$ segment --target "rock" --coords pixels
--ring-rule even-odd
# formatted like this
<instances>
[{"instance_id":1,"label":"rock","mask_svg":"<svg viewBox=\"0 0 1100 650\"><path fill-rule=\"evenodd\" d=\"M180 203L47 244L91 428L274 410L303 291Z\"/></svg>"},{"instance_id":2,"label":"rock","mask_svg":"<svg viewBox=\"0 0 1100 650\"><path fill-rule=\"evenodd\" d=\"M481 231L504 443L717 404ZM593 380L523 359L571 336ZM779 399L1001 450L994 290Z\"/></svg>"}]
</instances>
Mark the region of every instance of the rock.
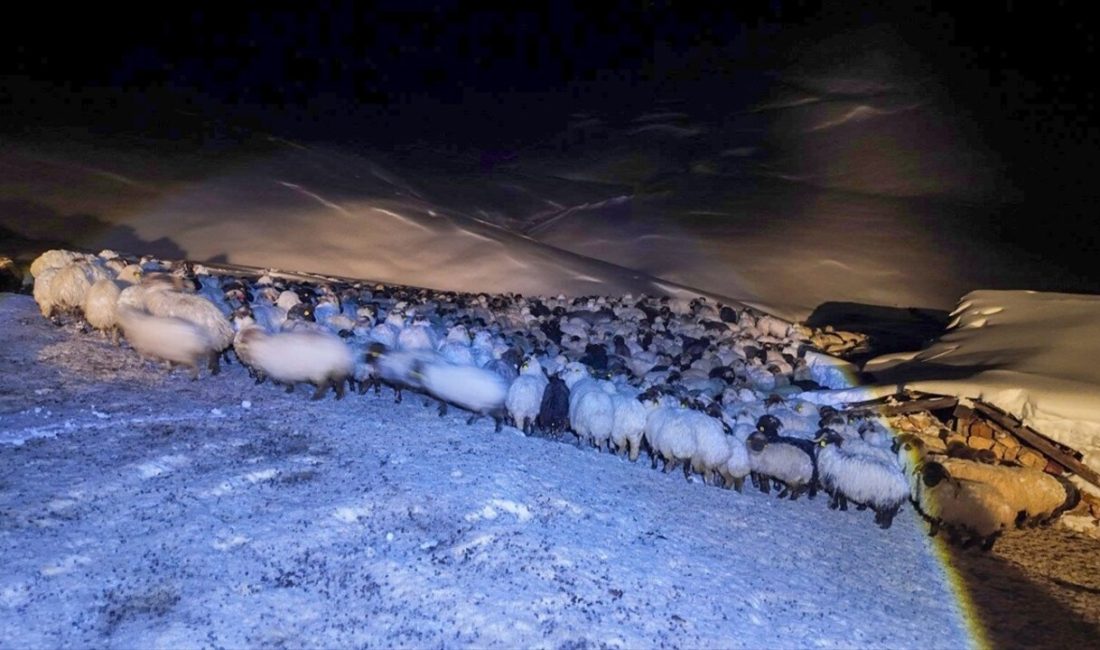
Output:
<instances>
[{"instance_id":1,"label":"rock","mask_svg":"<svg viewBox=\"0 0 1100 650\"><path fill-rule=\"evenodd\" d=\"M995 430L986 422L980 419L971 421L968 430L970 436L992 439L994 436Z\"/></svg>"},{"instance_id":2,"label":"rock","mask_svg":"<svg viewBox=\"0 0 1100 650\"><path fill-rule=\"evenodd\" d=\"M991 437L989 438L976 435L971 435L967 440L967 444L972 448L982 450L992 449L994 447L995 443Z\"/></svg>"},{"instance_id":3,"label":"rock","mask_svg":"<svg viewBox=\"0 0 1100 650\"><path fill-rule=\"evenodd\" d=\"M1041 469L1045 468L1047 461L1044 456L1030 449L1021 449L1017 456L1017 460L1020 464L1037 469Z\"/></svg>"}]
</instances>

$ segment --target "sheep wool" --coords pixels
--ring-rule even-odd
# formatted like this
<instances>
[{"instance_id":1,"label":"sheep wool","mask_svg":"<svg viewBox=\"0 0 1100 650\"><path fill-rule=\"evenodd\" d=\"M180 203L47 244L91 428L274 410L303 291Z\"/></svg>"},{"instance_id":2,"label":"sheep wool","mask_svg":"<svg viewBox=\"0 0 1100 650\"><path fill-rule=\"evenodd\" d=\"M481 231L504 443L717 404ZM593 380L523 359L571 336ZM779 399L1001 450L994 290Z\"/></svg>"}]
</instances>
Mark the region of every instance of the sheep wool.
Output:
<instances>
[{"instance_id":1,"label":"sheep wool","mask_svg":"<svg viewBox=\"0 0 1100 650\"><path fill-rule=\"evenodd\" d=\"M90 255L59 249L52 249L43 253L33 260L29 269L32 276L37 279L41 274L50 269L59 269L79 261L88 260L91 256Z\"/></svg>"},{"instance_id":2,"label":"sheep wool","mask_svg":"<svg viewBox=\"0 0 1100 650\"><path fill-rule=\"evenodd\" d=\"M492 371L474 366L460 366L448 363L442 360L427 361L420 359L415 363L411 374L414 378L418 378L423 388L431 395L440 400L481 415L492 415L499 422L500 412L504 405L508 390L508 384L498 375Z\"/></svg>"},{"instance_id":3,"label":"sheep wool","mask_svg":"<svg viewBox=\"0 0 1100 650\"><path fill-rule=\"evenodd\" d=\"M1016 515L1015 525L1048 523L1063 512L1076 506L1079 501L1079 492L1071 483L1067 489L1066 484L1050 474L1033 468L991 465L962 459L947 458L940 461L949 475L955 478L977 481L988 484L998 489Z\"/></svg>"},{"instance_id":4,"label":"sheep wool","mask_svg":"<svg viewBox=\"0 0 1100 650\"><path fill-rule=\"evenodd\" d=\"M352 350L337 336L318 332L284 332L269 334L258 327L245 327L236 341L238 354L242 360L248 359L250 364L266 376L293 389L293 385L300 382L307 382L315 386L314 400L321 399L331 385L334 389L338 400L344 395L344 383L353 374L355 366Z\"/></svg>"},{"instance_id":5,"label":"sheep wool","mask_svg":"<svg viewBox=\"0 0 1100 650\"><path fill-rule=\"evenodd\" d=\"M846 500L870 507L876 512L875 522L883 529L889 528L895 515L910 494L910 487L906 479L894 462L893 457L889 458L890 465L875 456L847 450L850 443L837 434L832 432L822 438L822 446L817 454L817 463L822 484L834 496L830 506L846 510Z\"/></svg>"},{"instance_id":6,"label":"sheep wool","mask_svg":"<svg viewBox=\"0 0 1100 650\"><path fill-rule=\"evenodd\" d=\"M542 432L552 435L558 435L562 433L568 424L568 414L570 399L569 389L564 380L557 376L551 376L543 394L543 398L539 408L536 424Z\"/></svg>"},{"instance_id":7,"label":"sheep wool","mask_svg":"<svg viewBox=\"0 0 1100 650\"><path fill-rule=\"evenodd\" d=\"M989 550L1003 531L1014 523L1015 514L998 489L985 483L951 477L942 464L929 461L922 464L920 470L922 479L917 508L931 523L930 535L935 536L941 525L946 527L951 540L967 547L981 540L983 550Z\"/></svg>"},{"instance_id":8,"label":"sheep wool","mask_svg":"<svg viewBox=\"0 0 1100 650\"><path fill-rule=\"evenodd\" d=\"M712 474L717 473L722 474L731 453L731 449L721 423L717 420L705 414L688 408L679 415L686 420L685 425L692 431L694 439L694 448L691 460L692 469L703 476L704 484L708 485L712 483Z\"/></svg>"},{"instance_id":9,"label":"sheep wool","mask_svg":"<svg viewBox=\"0 0 1100 650\"><path fill-rule=\"evenodd\" d=\"M203 329L212 343L219 352L228 348L233 342L235 333L231 323L221 309L202 296L171 290L170 285L158 282L144 287L143 299L147 312L157 316L180 318L195 324Z\"/></svg>"},{"instance_id":10,"label":"sheep wool","mask_svg":"<svg viewBox=\"0 0 1100 650\"><path fill-rule=\"evenodd\" d=\"M611 395L597 386L577 393L571 390L570 421L571 427L582 441L586 441L602 451L609 442L614 421L614 407Z\"/></svg>"},{"instance_id":11,"label":"sheep wool","mask_svg":"<svg viewBox=\"0 0 1100 650\"><path fill-rule=\"evenodd\" d=\"M766 493L770 491L768 478L780 481L785 487L779 494L780 497L789 496L791 500L797 499L803 492L813 489L816 471L814 458L803 449L794 445L772 439L762 432L754 432L746 441L750 465L752 473L760 477L760 489Z\"/></svg>"},{"instance_id":12,"label":"sheep wool","mask_svg":"<svg viewBox=\"0 0 1100 650\"><path fill-rule=\"evenodd\" d=\"M130 345L144 358L151 358L190 367L192 380L198 378L200 361L206 360L214 372L213 360L215 356L215 351L204 330L185 320L174 318L153 316L143 312L126 307L121 307L118 312L118 322Z\"/></svg>"},{"instance_id":13,"label":"sheep wool","mask_svg":"<svg viewBox=\"0 0 1100 650\"><path fill-rule=\"evenodd\" d=\"M640 453L641 442L644 432L648 412L645 406L635 395L618 390L612 397L613 407L613 422L610 437L610 442L618 452L626 454L631 461L636 461Z\"/></svg>"},{"instance_id":14,"label":"sheep wool","mask_svg":"<svg viewBox=\"0 0 1100 650\"><path fill-rule=\"evenodd\" d=\"M85 319L90 326L110 337L111 341L117 344L118 340L118 301L121 291L116 282L108 279L100 279L92 284L85 296L83 308Z\"/></svg>"}]
</instances>

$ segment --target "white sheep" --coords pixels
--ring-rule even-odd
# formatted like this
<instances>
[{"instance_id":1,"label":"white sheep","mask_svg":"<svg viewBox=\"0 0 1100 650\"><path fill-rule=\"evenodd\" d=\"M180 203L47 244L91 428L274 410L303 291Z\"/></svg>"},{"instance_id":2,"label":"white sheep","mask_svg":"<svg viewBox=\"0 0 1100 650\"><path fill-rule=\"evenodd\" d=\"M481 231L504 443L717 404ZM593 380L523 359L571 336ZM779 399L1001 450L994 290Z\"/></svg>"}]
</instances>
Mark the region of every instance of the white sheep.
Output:
<instances>
[{"instance_id":1,"label":"white sheep","mask_svg":"<svg viewBox=\"0 0 1100 650\"><path fill-rule=\"evenodd\" d=\"M613 404L613 421L610 437L611 444L618 452L626 454L631 461L636 461L640 453L641 443L644 434L648 411L646 407L633 392L625 389L619 389L611 396Z\"/></svg>"},{"instance_id":2,"label":"white sheep","mask_svg":"<svg viewBox=\"0 0 1100 650\"><path fill-rule=\"evenodd\" d=\"M691 466L690 462L695 452L695 438L687 419L680 416L687 410L674 406L658 406L651 410L647 418L645 430L645 437L652 451L652 464L655 468L659 457L664 461L663 472L669 472L683 462L685 478L690 476Z\"/></svg>"},{"instance_id":3,"label":"white sheep","mask_svg":"<svg viewBox=\"0 0 1100 650\"><path fill-rule=\"evenodd\" d=\"M282 332L269 334L257 326L243 327L235 342L238 357L243 361L247 359L249 364L276 382L287 385L287 392L292 392L296 383L307 382L316 387L312 399L317 400L322 398L330 386L334 388L337 400L344 396L344 384L354 371L355 363L352 351L340 338L330 334L315 332Z\"/></svg>"},{"instance_id":4,"label":"white sheep","mask_svg":"<svg viewBox=\"0 0 1100 650\"><path fill-rule=\"evenodd\" d=\"M96 257L85 260L79 260L59 268L54 267L40 268L39 273L35 278L33 294L43 316L55 321L59 312L71 314L82 310L86 293L93 283L100 279L112 279L112 273L104 268Z\"/></svg>"},{"instance_id":5,"label":"white sheep","mask_svg":"<svg viewBox=\"0 0 1100 650\"><path fill-rule=\"evenodd\" d=\"M108 336L113 343L118 344L118 302L121 290L115 280L100 279L91 285L86 294L83 309L85 319L90 326Z\"/></svg>"},{"instance_id":6,"label":"white sheep","mask_svg":"<svg viewBox=\"0 0 1100 650\"><path fill-rule=\"evenodd\" d=\"M570 426L582 441L587 441L601 451L610 441L614 418L614 406L611 394L598 386L592 386L577 392L570 386Z\"/></svg>"},{"instance_id":7,"label":"white sheep","mask_svg":"<svg viewBox=\"0 0 1100 650\"><path fill-rule=\"evenodd\" d=\"M678 415L685 420L687 428L693 433L694 445L691 461L692 470L701 474L705 485L712 485L712 475L717 474L726 480L726 466L732 450L721 422L701 412L691 409L686 409Z\"/></svg>"},{"instance_id":8,"label":"white sheep","mask_svg":"<svg viewBox=\"0 0 1100 650\"><path fill-rule=\"evenodd\" d=\"M1080 501L1080 492L1073 484L1034 468L992 465L961 459L947 458L940 461L950 476L959 479L974 480L994 486L999 490L1016 515L1016 526L1044 524L1054 520L1062 513L1075 507Z\"/></svg>"},{"instance_id":9,"label":"white sheep","mask_svg":"<svg viewBox=\"0 0 1100 650\"><path fill-rule=\"evenodd\" d=\"M496 431L501 430L503 410L508 391L508 384L495 372L474 366L461 366L449 363L438 357L426 358L422 356L416 359L410 374L428 394L445 403L451 404L472 412L468 424L473 422L478 416L487 415L493 417Z\"/></svg>"},{"instance_id":10,"label":"white sheep","mask_svg":"<svg viewBox=\"0 0 1100 650\"><path fill-rule=\"evenodd\" d=\"M203 296L178 292L172 283L158 280L153 280L144 285L142 298L146 310L151 314L157 316L178 318L189 321L202 328L207 334L208 339L219 353L223 353L233 344L235 332L233 326L221 309ZM216 357L214 371L217 372Z\"/></svg>"},{"instance_id":11,"label":"white sheep","mask_svg":"<svg viewBox=\"0 0 1100 650\"><path fill-rule=\"evenodd\" d=\"M521 367L519 376L514 380L508 390L505 405L514 425L519 428L525 433L529 433L539 413L544 393L549 381L543 372L541 365L536 357L529 357ZM461 347L461 343L452 343Z\"/></svg>"},{"instance_id":12,"label":"white sheep","mask_svg":"<svg viewBox=\"0 0 1100 650\"><path fill-rule=\"evenodd\" d=\"M811 496L815 493L816 471L815 458L803 448L774 436L770 437L764 433L757 431L751 434L746 441L751 471L758 481L761 491L766 493L770 492L770 480L776 480L784 485L778 496L782 498L787 496L794 501L803 493L809 491Z\"/></svg>"},{"instance_id":13,"label":"white sheep","mask_svg":"<svg viewBox=\"0 0 1100 650\"><path fill-rule=\"evenodd\" d=\"M191 368L191 379L197 379L199 372L199 363L205 360L212 369L216 358L216 350L203 329L187 321L175 318L154 316L122 305L118 310L118 323L130 345L144 358L158 359L170 363L174 363Z\"/></svg>"},{"instance_id":14,"label":"white sheep","mask_svg":"<svg viewBox=\"0 0 1100 650\"><path fill-rule=\"evenodd\" d=\"M821 483L832 496L831 508L847 509L847 500L872 508L876 514L875 521L882 529L889 528L895 515L910 494L910 486L891 455L888 464L874 455L867 454L863 449L856 451L849 450L849 446L858 442L848 441L832 430L826 429L819 433L818 441L822 445L817 454L817 465Z\"/></svg>"},{"instance_id":15,"label":"white sheep","mask_svg":"<svg viewBox=\"0 0 1100 650\"><path fill-rule=\"evenodd\" d=\"M947 528L950 540L966 547L981 540L983 550L989 550L1005 529L1013 525L1016 514L997 488L981 482L951 477L942 464L929 460L920 466L921 479L917 505L921 513L931 523L929 535L935 536L942 525Z\"/></svg>"},{"instance_id":16,"label":"white sheep","mask_svg":"<svg viewBox=\"0 0 1100 650\"><path fill-rule=\"evenodd\" d=\"M81 261L86 261L94 257L90 255L61 249L53 249L44 252L31 262L30 269L31 276L37 279L41 274L50 269L59 269L74 263Z\"/></svg>"},{"instance_id":17,"label":"white sheep","mask_svg":"<svg viewBox=\"0 0 1100 650\"><path fill-rule=\"evenodd\" d=\"M746 443L747 438L754 428L750 426L734 427L732 434L725 436L730 449L730 454L726 462L724 469L720 469L719 472L725 480L724 487L734 489L741 493L745 477L750 475L752 468Z\"/></svg>"}]
</instances>

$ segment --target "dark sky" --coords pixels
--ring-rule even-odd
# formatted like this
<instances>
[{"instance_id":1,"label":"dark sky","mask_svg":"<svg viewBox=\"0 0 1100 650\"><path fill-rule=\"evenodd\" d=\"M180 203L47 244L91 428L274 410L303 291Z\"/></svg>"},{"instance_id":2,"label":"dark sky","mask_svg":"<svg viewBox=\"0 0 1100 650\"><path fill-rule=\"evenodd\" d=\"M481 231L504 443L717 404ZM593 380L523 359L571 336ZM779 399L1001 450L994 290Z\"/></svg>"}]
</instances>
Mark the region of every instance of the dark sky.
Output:
<instances>
[{"instance_id":1,"label":"dark sky","mask_svg":"<svg viewBox=\"0 0 1100 650\"><path fill-rule=\"evenodd\" d=\"M723 101L747 101L767 94L768 69L780 66L796 47L861 25L890 24L941 84L953 110L973 116L992 145L1007 154L1018 182L1092 197L1100 193L1096 177L1100 144L1097 115L1095 34L1078 3L1056 1L965 3L943 0L915 2L677 2L669 1L508 3L506 12L462 8L481 3L429 2L352 3L332 0L317 2L150 3L136 9L110 9L100 3L82 3L62 9L48 3L26 4L18 20L5 20L0 37L0 130L12 132L36 125L91 125L95 128L146 131L177 128L166 115L198 114L196 121L277 132L294 137L341 138L370 129L373 142L386 137L533 139L559 129L571 110L646 110L656 98L678 97L701 107L714 98L712 86L744 94Z\"/></svg>"},{"instance_id":2,"label":"dark sky","mask_svg":"<svg viewBox=\"0 0 1100 650\"><path fill-rule=\"evenodd\" d=\"M387 3L313 2L151 3L145 7L109 10L94 2L61 9L40 2L4 25L2 73L56 84L148 90L165 86L235 105L298 108L325 98L361 105L382 106L417 100L457 102L473 95L575 92L588 81L638 90L687 76L714 77L775 59L793 41L830 33L846 26L882 22L893 23L969 106L1001 105L1011 119L1045 122L1071 130L1069 122L1095 112L1096 95L1088 73L1096 61L1094 33L1078 8L1064 2L981 3L983 10L959 9L956 2L880 3L844 2L673 2L669 1L509 3L507 12L462 9L479 3L400 1ZM689 71L678 67L678 56L709 47L722 56Z\"/></svg>"}]
</instances>

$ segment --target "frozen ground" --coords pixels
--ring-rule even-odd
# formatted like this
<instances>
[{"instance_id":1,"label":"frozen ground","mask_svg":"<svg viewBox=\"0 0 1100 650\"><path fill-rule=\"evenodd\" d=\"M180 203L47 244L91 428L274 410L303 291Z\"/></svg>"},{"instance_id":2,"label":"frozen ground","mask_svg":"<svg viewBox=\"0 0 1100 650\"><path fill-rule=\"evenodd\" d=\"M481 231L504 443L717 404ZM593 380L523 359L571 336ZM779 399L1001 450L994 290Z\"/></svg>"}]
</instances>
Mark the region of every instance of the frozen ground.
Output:
<instances>
[{"instance_id":1,"label":"frozen ground","mask_svg":"<svg viewBox=\"0 0 1100 650\"><path fill-rule=\"evenodd\" d=\"M415 396L395 406L388 393L311 402L303 389L289 396L269 385L255 387L239 366L197 382L138 361L135 354L74 330L54 328L38 315L29 297L0 294L0 558L0 637L11 647L395 647L477 646L482 647L957 647L977 643L964 622L978 623L999 646L1075 643L1096 633L1100 578L1089 560L1097 542L1052 530L1038 543L1014 533L988 558L957 553L956 564L980 608L964 614L937 554L909 508L888 532L876 529L867 513L829 511L823 499L793 502L705 487L615 457L506 429L497 435L487 421L467 427L461 414L440 419Z\"/></svg>"},{"instance_id":2,"label":"frozen ground","mask_svg":"<svg viewBox=\"0 0 1100 650\"><path fill-rule=\"evenodd\" d=\"M496 435L488 421L467 427L461 414L440 419L416 397L394 406L388 393L310 403L304 390L290 396L269 386L254 387L239 366L197 382L140 363L133 353L68 329L55 329L37 314L29 297L0 296L0 467L0 551L5 569L0 580L0 631L9 647L230 647L465 646L498 647L959 647L969 639L954 597L922 528L907 509L888 532L874 527L869 514L829 512L823 499L794 502L712 488L561 442L524 437L510 427Z\"/></svg>"}]
</instances>

